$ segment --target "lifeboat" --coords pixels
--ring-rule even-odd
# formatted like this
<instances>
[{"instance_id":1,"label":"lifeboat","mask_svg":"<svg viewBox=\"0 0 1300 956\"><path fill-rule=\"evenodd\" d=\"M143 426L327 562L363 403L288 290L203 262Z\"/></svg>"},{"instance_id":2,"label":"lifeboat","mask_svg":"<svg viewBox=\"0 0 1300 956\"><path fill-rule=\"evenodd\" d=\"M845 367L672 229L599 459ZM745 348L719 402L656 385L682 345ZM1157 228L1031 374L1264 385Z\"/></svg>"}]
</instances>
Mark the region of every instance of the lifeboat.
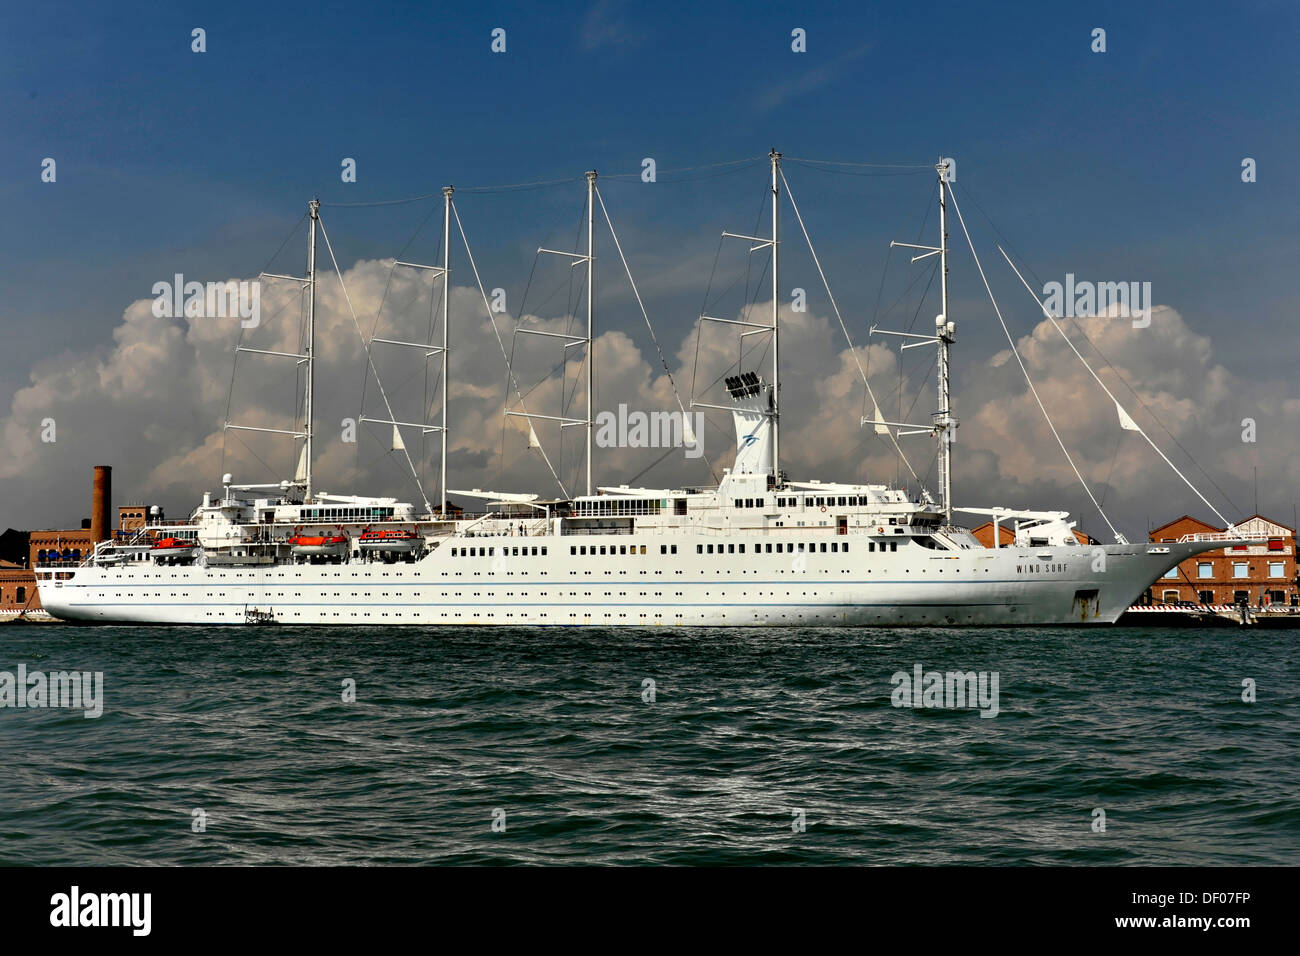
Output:
<instances>
[{"instance_id":1,"label":"lifeboat","mask_svg":"<svg viewBox=\"0 0 1300 956\"><path fill-rule=\"evenodd\" d=\"M393 529L372 530L367 528L359 538L359 548L364 552L380 552L411 553L423 548L424 538L413 530Z\"/></svg>"},{"instance_id":2,"label":"lifeboat","mask_svg":"<svg viewBox=\"0 0 1300 956\"><path fill-rule=\"evenodd\" d=\"M197 547L197 543L191 540L173 537L166 537L158 540L151 546L151 551L157 552L161 551L180 552L182 553L192 551Z\"/></svg>"},{"instance_id":3,"label":"lifeboat","mask_svg":"<svg viewBox=\"0 0 1300 956\"><path fill-rule=\"evenodd\" d=\"M288 539L293 555L305 557L346 557L351 546L347 534L317 535L306 535L298 533Z\"/></svg>"}]
</instances>

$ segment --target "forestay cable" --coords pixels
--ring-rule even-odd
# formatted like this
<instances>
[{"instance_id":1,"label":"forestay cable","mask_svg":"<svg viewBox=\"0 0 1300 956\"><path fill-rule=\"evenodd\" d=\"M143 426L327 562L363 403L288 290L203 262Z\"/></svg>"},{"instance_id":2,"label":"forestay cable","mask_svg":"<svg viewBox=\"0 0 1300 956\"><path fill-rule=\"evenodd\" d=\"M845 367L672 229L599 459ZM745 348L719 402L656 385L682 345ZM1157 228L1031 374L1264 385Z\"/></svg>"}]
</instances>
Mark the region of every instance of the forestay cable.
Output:
<instances>
[{"instance_id":1,"label":"forestay cable","mask_svg":"<svg viewBox=\"0 0 1300 956\"><path fill-rule=\"evenodd\" d=\"M968 231L954 192L949 191L960 224L985 288L1013 354L1040 409L1051 431L1081 485L1119 544L1128 544L1124 536L1116 530L1080 472L1050 417L1033 383L993 294Z\"/></svg>"},{"instance_id":2,"label":"forestay cable","mask_svg":"<svg viewBox=\"0 0 1300 956\"><path fill-rule=\"evenodd\" d=\"M1031 296L1064 339L1076 356L1115 405L1120 415L1121 427L1131 430L1137 430L1156 452L1197 496L1225 525L1230 532L1235 528L1235 524L1224 517L1195 486L1172 462L1133 418L1126 412L1110 390L1087 361L1057 321L1056 317L1048 310L1002 247L997 247Z\"/></svg>"}]
</instances>

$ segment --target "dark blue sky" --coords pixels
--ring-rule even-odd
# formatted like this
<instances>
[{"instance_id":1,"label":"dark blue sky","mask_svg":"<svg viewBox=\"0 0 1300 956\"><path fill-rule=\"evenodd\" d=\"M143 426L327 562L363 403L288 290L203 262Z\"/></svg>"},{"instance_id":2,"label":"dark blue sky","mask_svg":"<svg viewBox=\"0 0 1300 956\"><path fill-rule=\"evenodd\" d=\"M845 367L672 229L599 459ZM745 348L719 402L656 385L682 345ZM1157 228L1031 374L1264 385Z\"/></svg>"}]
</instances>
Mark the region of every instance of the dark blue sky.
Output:
<instances>
[{"instance_id":1,"label":"dark blue sky","mask_svg":"<svg viewBox=\"0 0 1300 956\"><path fill-rule=\"evenodd\" d=\"M1193 329L1214 336L1216 358L1237 370L1287 378L1297 349L1295 187L1298 10L1292 3L850 4L252 4L10 4L0 22L0 403L26 383L30 364L68 349L107 346L124 307L176 272L203 279L253 275L266 264L314 193L323 199L341 261L396 253L428 211L428 204L352 211L327 205L434 193L447 182L465 187L579 176L585 168L634 175L647 155L666 170L762 155L773 145L792 157L887 163L927 163L944 154L958 159L959 179L1040 276L1151 280L1156 301L1177 308ZM791 164L786 168L855 333L866 329L885 246L928 201L931 176L837 176ZM633 178L601 180L634 261L661 268L714 250L718 229L751 227L762 196L762 165L730 176L646 185ZM582 204L581 184L569 188L458 196L489 283L521 292L535 248L553 232L570 237ZM650 304L671 342L696 318L703 287L663 288ZM988 311L969 274L955 301ZM1258 183L1242 184L1239 164L1248 155L1258 162ZM432 256L437 222L422 234L413 255ZM358 183L340 183L342 157L358 160ZM40 182L42 158L57 159L57 184ZM190 52L193 27L207 30L207 53ZM505 55L488 49L496 26L508 31ZM1090 51L1092 28L1107 30L1107 53ZM818 284L792 257L790 283ZM807 30L807 53L790 51L794 27Z\"/></svg>"}]
</instances>

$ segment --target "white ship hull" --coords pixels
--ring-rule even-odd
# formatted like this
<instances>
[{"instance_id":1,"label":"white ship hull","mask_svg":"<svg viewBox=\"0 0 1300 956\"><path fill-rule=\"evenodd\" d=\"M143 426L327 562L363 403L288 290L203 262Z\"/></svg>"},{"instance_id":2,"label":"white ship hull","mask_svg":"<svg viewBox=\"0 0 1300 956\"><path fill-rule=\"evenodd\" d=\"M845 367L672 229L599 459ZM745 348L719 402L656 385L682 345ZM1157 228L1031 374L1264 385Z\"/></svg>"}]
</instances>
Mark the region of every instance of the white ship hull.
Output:
<instances>
[{"instance_id":1,"label":"white ship hull","mask_svg":"<svg viewBox=\"0 0 1300 956\"><path fill-rule=\"evenodd\" d=\"M696 544L741 543L745 538L636 535L618 537L631 554L571 556L569 547L607 545L614 536L473 539L465 543L546 546L547 557L451 556L448 541L415 564L280 565L263 568L85 566L65 580L41 583L44 607L60 619L109 623L242 624L247 606L270 611L279 622L312 625L599 626L926 626L1107 624L1115 621L1169 566L1215 545L1179 542L1152 549L1145 545L980 549L942 553L908 542L896 552L867 552L865 538L857 535L836 538L855 545L848 553L756 554L752 537L746 554L696 554ZM667 541L678 547L678 554L660 554Z\"/></svg>"}]
</instances>

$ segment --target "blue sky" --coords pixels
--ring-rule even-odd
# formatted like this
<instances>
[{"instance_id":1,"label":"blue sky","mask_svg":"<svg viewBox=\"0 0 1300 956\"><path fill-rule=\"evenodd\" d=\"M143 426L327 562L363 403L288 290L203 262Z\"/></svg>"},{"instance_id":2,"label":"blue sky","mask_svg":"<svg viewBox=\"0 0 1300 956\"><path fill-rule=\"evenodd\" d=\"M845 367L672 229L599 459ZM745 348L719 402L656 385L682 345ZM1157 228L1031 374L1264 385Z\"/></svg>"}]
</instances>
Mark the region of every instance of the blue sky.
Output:
<instances>
[{"instance_id":1,"label":"blue sky","mask_svg":"<svg viewBox=\"0 0 1300 956\"><path fill-rule=\"evenodd\" d=\"M744 4L704 4L73 4L9 5L0 18L0 407L29 381L29 366L73 348L82 353L108 348L125 307L175 272L202 278L256 274L316 194L322 197L343 263L400 249L429 209L420 205L332 211L329 205L432 193L448 181L465 187L579 176L584 169L634 175L647 155L666 170L762 155L773 145L792 157L883 163L927 163L944 154L958 159L959 179L1039 275L1145 279L1194 331L1214 337L1215 359L1242 374L1289 380L1298 344L1293 268L1300 254L1294 222L1298 8L1291 4ZM867 326L887 242L928 200L926 176L839 176L791 165L786 168L855 333ZM753 173L682 182L603 179L632 258L663 265L680 255L712 255L719 227L745 228L761 201L762 166ZM536 246L554 230L570 230L581 207L581 185L565 188L460 197L484 272L519 295ZM660 288L652 309L674 342L696 318L702 287ZM988 309L969 273L953 296L971 315ZM987 328L970 335L971 360L998 347ZM1258 183L1242 184L1239 164L1248 155L1258 162ZM340 183L341 158L357 159L358 183ZM42 158L57 159L57 184L40 182ZM1107 30L1107 53L1090 52L1092 28ZM207 53L190 52L193 27L207 30ZM807 53L790 51L794 27L807 30ZM507 53L488 49L495 27L506 29Z\"/></svg>"}]
</instances>

